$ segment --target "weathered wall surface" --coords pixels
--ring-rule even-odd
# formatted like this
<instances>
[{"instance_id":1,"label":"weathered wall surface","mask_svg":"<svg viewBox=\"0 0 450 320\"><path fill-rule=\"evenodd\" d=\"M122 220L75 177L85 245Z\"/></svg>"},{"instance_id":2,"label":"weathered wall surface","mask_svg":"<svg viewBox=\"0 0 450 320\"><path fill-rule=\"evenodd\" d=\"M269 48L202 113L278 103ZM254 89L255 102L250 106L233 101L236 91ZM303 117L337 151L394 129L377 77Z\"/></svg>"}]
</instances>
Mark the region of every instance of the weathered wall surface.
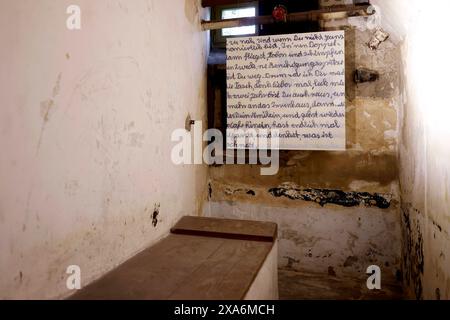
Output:
<instances>
[{"instance_id":1,"label":"weathered wall surface","mask_svg":"<svg viewBox=\"0 0 450 320\"><path fill-rule=\"evenodd\" d=\"M393 42L387 41L374 51L366 46L373 33L346 26L346 59L347 107L346 112L347 152L301 152L297 151L281 152L280 169L276 176L261 176L258 165L228 165L217 167L210 167L209 202L204 208L205 215L276 221L279 225L280 246L279 251L279 267L284 268L327 273L331 276L352 276L366 279L365 271L369 265L376 264L381 266L384 278L395 279L400 269L400 221L397 160L398 142L399 50ZM356 85L353 81L353 72L360 67L376 70L381 74L378 81Z\"/></svg>"},{"instance_id":2,"label":"weathered wall surface","mask_svg":"<svg viewBox=\"0 0 450 320\"><path fill-rule=\"evenodd\" d=\"M450 299L450 202L449 197L450 179L450 149L449 145L450 129L448 122L449 111L448 84L446 77L450 71L448 60L449 47L444 30L448 30L446 14L450 8L448 1L437 0L424 7L423 1L413 1L399 0L393 1L377 0L373 2L381 8L383 28L390 30L401 48L402 74L402 95L403 111L400 146L400 170L403 241L402 261L405 284L411 297L429 299Z\"/></svg>"},{"instance_id":3,"label":"weathered wall surface","mask_svg":"<svg viewBox=\"0 0 450 320\"><path fill-rule=\"evenodd\" d=\"M207 35L200 31L199 21L202 14L198 1L120 0L76 0L82 11L82 30L70 32L66 27L66 9L73 1L60 0L16 1L0 0L0 8L0 147L0 298L54 298L70 294L66 288L66 267L72 264L81 266L82 284L89 282L164 236L179 217L188 214L197 214L201 207L207 171L204 166L174 166L170 159L171 146L170 135L175 128L183 128L188 112L195 119L205 119Z\"/></svg>"}]
</instances>

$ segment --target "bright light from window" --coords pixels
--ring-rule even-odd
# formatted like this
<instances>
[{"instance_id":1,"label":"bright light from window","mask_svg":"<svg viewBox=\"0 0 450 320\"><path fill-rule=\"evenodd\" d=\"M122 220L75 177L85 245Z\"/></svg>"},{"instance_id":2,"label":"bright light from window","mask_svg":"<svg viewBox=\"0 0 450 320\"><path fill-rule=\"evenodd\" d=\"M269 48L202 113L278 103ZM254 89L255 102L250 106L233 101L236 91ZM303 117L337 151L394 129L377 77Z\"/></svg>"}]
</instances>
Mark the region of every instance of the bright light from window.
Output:
<instances>
[{"instance_id":1,"label":"bright light from window","mask_svg":"<svg viewBox=\"0 0 450 320\"><path fill-rule=\"evenodd\" d=\"M248 8L244 8L226 9L222 11L222 19L229 19L249 17L253 17L256 15L256 11L255 7L250 7ZM243 35L256 34L256 25L251 26L236 27L230 28L226 28L222 29L222 36L230 36Z\"/></svg>"}]
</instances>

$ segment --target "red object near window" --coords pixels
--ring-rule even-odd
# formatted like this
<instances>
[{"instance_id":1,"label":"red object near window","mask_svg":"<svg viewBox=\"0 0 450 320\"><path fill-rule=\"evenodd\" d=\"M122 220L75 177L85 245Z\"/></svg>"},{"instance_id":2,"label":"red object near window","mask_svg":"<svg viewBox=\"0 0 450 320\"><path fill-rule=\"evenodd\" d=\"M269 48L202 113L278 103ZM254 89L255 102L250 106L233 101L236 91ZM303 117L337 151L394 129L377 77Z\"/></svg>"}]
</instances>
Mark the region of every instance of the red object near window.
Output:
<instances>
[{"instance_id":1,"label":"red object near window","mask_svg":"<svg viewBox=\"0 0 450 320\"><path fill-rule=\"evenodd\" d=\"M281 5L277 5L273 10L272 15L276 22L286 22L287 20L287 9L285 6Z\"/></svg>"}]
</instances>

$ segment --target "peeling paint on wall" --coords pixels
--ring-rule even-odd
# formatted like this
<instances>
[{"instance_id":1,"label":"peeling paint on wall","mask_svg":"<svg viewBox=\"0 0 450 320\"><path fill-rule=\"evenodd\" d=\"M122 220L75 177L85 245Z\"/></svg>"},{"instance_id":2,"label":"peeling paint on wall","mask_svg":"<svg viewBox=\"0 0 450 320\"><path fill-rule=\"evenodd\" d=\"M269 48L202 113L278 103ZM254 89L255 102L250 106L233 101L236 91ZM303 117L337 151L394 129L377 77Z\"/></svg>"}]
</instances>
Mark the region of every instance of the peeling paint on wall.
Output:
<instances>
[{"instance_id":1,"label":"peeling paint on wall","mask_svg":"<svg viewBox=\"0 0 450 320\"><path fill-rule=\"evenodd\" d=\"M250 189L236 188L238 189L232 189L228 187L225 190L225 194L229 196L240 194L242 195L243 194L247 195L254 196L256 195L255 191L254 191Z\"/></svg>"},{"instance_id":2,"label":"peeling paint on wall","mask_svg":"<svg viewBox=\"0 0 450 320\"><path fill-rule=\"evenodd\" d=\"M272 188L267 191L275 197L285 197L292 200L300 200L314 202L322 206L329 204L333 204L348 207L352 207L361 205L377 207L383 209L389 208L392 195L371 194L367 192L345 192L341 190L313 189L303 189L289 184L285 184L276 188Z\"/></svg>"}]
</instances>

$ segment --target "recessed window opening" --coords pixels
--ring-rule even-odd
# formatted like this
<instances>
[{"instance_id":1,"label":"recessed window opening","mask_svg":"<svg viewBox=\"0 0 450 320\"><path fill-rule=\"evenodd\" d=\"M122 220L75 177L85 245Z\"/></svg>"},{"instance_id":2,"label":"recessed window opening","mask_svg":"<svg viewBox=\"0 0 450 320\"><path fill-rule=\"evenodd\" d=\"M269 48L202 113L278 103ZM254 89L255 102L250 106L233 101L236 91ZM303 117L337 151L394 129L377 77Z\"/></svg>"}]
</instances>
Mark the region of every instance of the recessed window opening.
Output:
<instances>
[{"instance_id":1,"label":"recessed window opening","mask_svg":"<svg viewBox=\"0 0 450 320\"><path fill-rule=\"evenodd\" d=\"M245 8L237 8L223 9L221 13L221 19L231 19L249 17L256 17L256 7L247 7ZM226 28L222 29L222 36L226 37L229 36L248 35L252 35L256 34L256 24L251 26L244 26L240 27Z\"/></svg>"}]
</instances>

